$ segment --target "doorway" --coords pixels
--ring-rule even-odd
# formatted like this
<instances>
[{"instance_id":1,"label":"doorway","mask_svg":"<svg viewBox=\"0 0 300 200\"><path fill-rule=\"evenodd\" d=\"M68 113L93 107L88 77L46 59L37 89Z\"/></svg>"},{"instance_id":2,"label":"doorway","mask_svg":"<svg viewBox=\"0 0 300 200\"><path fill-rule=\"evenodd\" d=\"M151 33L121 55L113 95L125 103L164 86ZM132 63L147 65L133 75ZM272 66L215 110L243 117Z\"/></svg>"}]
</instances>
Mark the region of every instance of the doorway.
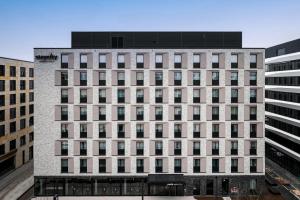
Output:
<instances>
[{"instance_id":1,"label":"doorway","mask_svg":"<svg viewBox=\"0 0 300 200\"><path fill-rule=\"evenodd\" d=\"M213 180L211 179L207 179L206 182L206 195L213 195L214 191L214 187Z\"/></svg>"},{"instance_id":2,"label":"doorway","mask_svg":"<svg viewBox=\"0 0 300 200\"><path fill-rule=\"evenodd\" d=\"M228 195L229 193L229 179L222 179L222 194L224 195Z\"/></svg>"}]
</instances>

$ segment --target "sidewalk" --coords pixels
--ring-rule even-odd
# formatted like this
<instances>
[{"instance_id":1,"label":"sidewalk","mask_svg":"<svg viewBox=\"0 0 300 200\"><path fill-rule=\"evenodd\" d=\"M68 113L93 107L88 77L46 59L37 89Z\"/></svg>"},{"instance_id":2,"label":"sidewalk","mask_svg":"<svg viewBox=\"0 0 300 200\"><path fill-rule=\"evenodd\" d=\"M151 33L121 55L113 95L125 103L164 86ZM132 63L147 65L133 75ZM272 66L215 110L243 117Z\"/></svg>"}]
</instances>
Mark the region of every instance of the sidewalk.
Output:
<instances>
[{"instance_id":1,"label":"sidewalk","mask_svg":"<svg viewBox=\"0 0 300 200\"><path fill-rule=\"evenodd\" d=\"M0 199L4 199L5 196L9 194L10 196L12 191L18 191L16 192L18 193L14 192L14 197L15 197L20 194L21 195L28 189L31 183L33 184L33 161L31 161L27 163L11 172L7 175L0 178ZM17 190L14 189L17 188Z\"/></svg>"}]
</instances>

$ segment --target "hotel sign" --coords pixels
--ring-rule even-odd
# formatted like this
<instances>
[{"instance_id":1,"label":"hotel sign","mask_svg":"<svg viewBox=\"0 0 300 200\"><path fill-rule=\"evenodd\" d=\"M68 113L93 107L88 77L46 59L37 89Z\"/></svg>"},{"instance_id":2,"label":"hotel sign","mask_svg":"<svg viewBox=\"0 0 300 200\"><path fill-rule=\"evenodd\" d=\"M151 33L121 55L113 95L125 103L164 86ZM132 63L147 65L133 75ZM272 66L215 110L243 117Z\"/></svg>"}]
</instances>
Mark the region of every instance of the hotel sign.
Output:
<instances>
[{"instance_id":1,"label":"hotel sign","mask_svg":"<svg viewBox=\"0 0 300 200\"><path fill-rule=\"evenodd\" d=\"M59 56L55 55L53 55L52 53L49 55L37 55L36 54L35 59L41 62L53 62L58 59L56 58Z\"/></svg>"}]
</instances>

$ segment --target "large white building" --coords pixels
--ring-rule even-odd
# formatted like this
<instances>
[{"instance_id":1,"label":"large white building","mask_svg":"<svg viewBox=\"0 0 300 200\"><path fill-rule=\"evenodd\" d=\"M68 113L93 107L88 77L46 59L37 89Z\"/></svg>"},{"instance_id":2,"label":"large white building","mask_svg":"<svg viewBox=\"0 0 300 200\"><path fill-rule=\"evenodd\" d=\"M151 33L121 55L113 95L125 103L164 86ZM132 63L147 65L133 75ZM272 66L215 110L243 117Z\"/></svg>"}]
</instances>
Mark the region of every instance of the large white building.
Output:
<instances>
[{"instance_id":1,"label":"large white building","mask_svg":"<svg viewBox=\"0 0 300 200\"><path fill-rule=\"evenodd\" d=\"M259 184L264 183L264 48L242 48L240 32L72 32L72 48L38 48L34 49L35 59L36 80L35 141L34 156L35 196L44 196L57 194L66 196L129 195L227 195L236 192L243 194L254 193L260 191Z\"/></svg>"}]
</instances>

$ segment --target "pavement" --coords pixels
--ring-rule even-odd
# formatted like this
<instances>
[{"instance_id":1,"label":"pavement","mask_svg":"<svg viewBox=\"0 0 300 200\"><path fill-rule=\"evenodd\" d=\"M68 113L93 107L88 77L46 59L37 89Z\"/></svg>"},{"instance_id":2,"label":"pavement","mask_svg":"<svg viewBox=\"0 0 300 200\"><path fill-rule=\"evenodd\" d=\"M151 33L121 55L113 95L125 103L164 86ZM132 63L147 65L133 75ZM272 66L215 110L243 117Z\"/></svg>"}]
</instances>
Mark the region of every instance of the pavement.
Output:
<instances>
[{"instance_id":1,"label":"pavement","mask_svg":"<svg viewBox=\"0 0 300 200\"><path fill-rule=\"evenodd\" d=\"M28 162L22 166L0 177L0 199L2 200L9 199L7 200L12 200L17 199L32 186L34 182L33 179L33 161Z\"/></svg>"}]
</instances>

